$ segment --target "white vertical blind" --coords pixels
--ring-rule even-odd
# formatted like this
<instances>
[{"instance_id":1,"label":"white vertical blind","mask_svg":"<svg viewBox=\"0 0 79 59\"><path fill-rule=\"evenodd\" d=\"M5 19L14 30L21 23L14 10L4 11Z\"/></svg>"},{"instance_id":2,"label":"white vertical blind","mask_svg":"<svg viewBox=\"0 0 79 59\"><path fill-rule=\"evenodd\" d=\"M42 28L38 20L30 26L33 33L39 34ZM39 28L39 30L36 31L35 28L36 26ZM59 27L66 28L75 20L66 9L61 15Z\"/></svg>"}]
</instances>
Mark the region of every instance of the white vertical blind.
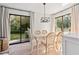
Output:
<instances>
[{"instance_id":1,"label":"white vertical blind","mask_svg":"<svg viewBox=\"0 0 79 59\"><path fill-rule=\"evenodd\" d=\"M1 21L0 26L0 36L3 37L7 37L8 29L8 17L9 13L8 15L8 9L4 7L0 7L0 23Z\"/></svg>"},{"instance_id":2,"label":"white vertical blind","mask_svg":"<svg viewBox=\"0 0 79 59\"><path fill-rule=\"evenodd\" d=\"M79 33L79 5L75 5L77 6L72 7L71 18L71 31L74 32Z\"/></svg>"}]
</instances>

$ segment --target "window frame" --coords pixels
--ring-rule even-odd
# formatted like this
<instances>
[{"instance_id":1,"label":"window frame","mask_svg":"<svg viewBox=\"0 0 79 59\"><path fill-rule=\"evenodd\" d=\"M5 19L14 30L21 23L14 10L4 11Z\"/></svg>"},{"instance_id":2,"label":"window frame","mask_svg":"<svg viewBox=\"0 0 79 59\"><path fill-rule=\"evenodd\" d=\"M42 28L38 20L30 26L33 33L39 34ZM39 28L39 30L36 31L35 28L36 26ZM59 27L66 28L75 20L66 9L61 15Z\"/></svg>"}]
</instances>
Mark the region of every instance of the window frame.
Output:
<instances>
[{"instance_id":1,"label":"window frame","mask_svg":"<svg viewBox=\"0 0 79 59\"><path fill-rule=\"evenodd\" d=\"M62 20L61 18L62 22L62 30L60 31L64 32L64 26L63 22L64 18L63 17L67 15L69 15L70 16L70 20L71 20L71 13L69 13L64 15L56 17L55 17L55 32L57 32L56 29L56 24L57 26L56 21L57 19L56 18L58 18L62 17ZM70 27L71 29L71 26Z\"/></svg>"}]
</instances>

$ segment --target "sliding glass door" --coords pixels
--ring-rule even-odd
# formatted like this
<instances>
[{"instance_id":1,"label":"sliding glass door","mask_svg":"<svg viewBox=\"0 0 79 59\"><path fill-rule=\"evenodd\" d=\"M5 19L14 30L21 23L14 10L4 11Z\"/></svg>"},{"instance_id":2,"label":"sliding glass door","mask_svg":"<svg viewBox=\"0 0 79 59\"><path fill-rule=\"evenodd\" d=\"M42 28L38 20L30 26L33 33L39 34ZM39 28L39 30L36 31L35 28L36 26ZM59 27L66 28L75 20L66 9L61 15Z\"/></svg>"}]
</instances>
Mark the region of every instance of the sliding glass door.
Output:
<instances>
[{"instance_id":1,"label":"sliding glass door","mask_svg":"<svg viewBox=\"0 0 79 59\"><path fill-rule=\"evenodd\" d=\"M28 31L30 27L30 19L29 21L30 18L25 16L21 16L21 40L22 42L30 40L29 39L29 35Z\"/></svg>"},{"instance_id":2,"label":"sliding glass door","mask_svg":"<svg viewBox=\"0 0 79 59\"><path fill-rule=\"evenodd\" d=\"M11 28L10 35L11 33L10 38L10 42L11 44L24 42L27 41L29 41L29 35L28 31L30 28L30 17L29 16L25 16L17 15L10 14L10 26Z\"/></svg>"}]
</instances>

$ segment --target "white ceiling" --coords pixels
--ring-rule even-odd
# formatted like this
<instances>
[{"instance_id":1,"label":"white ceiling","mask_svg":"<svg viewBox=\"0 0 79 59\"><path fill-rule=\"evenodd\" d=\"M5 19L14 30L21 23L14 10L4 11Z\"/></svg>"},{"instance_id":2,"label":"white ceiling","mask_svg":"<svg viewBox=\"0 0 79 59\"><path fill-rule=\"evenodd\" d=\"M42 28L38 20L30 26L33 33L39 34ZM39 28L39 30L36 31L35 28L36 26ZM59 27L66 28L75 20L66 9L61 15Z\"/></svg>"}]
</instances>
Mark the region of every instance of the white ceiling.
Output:
<instances>
[{"instance_id":1,"label":"white ceiling","mask_svg":"<svg viewBox=\"0 0 79 59\"><path fill-rule=\"evenodd\" d=\"M43 13L43 4L41 3L1 3L1 5L4 5L9 7L21 9L35 12L42 13ZM52 14L57 12L65 8L70 6L72 4L68 4L58 3L47 3L46 6L46 13L48 14Z\"/></svg>"}]
</instances>

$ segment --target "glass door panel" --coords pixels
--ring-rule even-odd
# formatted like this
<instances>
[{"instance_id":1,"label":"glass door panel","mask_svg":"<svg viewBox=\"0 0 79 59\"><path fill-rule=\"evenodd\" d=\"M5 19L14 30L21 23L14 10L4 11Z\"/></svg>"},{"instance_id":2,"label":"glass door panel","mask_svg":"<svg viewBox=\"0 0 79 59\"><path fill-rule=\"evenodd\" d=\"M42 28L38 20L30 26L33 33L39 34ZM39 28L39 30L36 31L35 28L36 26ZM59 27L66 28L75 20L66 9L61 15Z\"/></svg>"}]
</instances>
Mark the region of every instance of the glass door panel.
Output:
<instances>
[{"instance_id":1,"label":"glass door panel","mask_svg":"<svg viewBox=\"0 0 79 59\"><path fill-rule=\"evenodd\" d=\"M10 24L11 22L10 26L11 28L10 35L11 33L10 38L10 42L11 44L24 42L27 41L29 41L29 36L30 22L30 17L29 16L15 15L10 15Z\"/></svg>"},{"instance_id":2,"label":"glass door panel","mask_svg":"<svg viewBox=\"0 0 79 59\"><path fill-rule=\"evenodd\" d=\"M30 26L30 17L26 16L21 16L21 40L22 42L27 41L29 41L29 31L28 33Z\"/></svg>"},{"instance_id":3,"label":"glass door panel","mask_svg":"<svg viewBox=\"0 0 79 59\"><path fill-rule=\"evenodd\" d=\"M63 16L63 20L64 30L65 33L68 32L72 31L71 30L71 19L70 14L68 15Z\"/></svg>"},{"instance_id":4,"label":"glass door panel","mask_svg":"<svg viewBox=\"0 0 79 59\"><path fill-rule=\"evenodd\" d=\"M10 15L10 24L11 22L10 27L11 27L10 34L11 34L10 37L10 43L13 43L20 42L20 16L12 15Z\"/></svg>"},{"instance_id":5,"label":"glass door panel","mask_svg":"<svg viewBox=\"0 0 79 59\"><path fill-rule=\"evenodd\" d=\"M63 31L62 26L62 17L57 17L55 23L56 23L55 27L55 31L58 32L62 32Z\"/></svg>"}]
</instances>

